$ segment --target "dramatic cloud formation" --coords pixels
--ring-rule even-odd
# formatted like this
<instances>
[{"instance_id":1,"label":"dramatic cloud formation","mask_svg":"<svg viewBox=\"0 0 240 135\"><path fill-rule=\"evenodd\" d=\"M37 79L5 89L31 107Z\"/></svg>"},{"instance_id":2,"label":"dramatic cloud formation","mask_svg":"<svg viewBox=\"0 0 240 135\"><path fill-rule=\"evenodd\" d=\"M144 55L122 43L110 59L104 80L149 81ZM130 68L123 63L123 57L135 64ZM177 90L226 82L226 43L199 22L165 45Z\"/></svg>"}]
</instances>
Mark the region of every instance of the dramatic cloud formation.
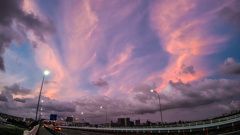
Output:
<instances>
[{"instance_id":1,"label":"dramatic cloud formation","mask_svg":"<svg viewBox=\"0 0 240 135\"><path fill-rule=\"evenodd\" d=\"M5 71L4 61L3 56L3 52L4 54L6 47L7 49L14 40L18 45L20 45L25 41L27 40L27 32L29 31L33 32L36 36L42 40L44 40L44 34L54 33L56 31L54 25L53 21L49 19L45 22L41 21L38 17L31 13L28 13L24 12L22 8L23 4L23 0L14 0L10 1L6 0L2 0L0 6L0 70Z\"/></svg>"},{"instance_id":2,"label":"dramatic cloud formation","mask_svg":"<svg viewBox=\"0 0 240 135\"><path fill-rule=\"evenodd\" d=\"M201 78L205 75L203 67L199 66L193 70L193 67L197 64L196 60L200 59L201 56L212 54L217 52L218 44L225 42L227 38L226 36L213 34L212 33L209 28L212 28L211 23L214 23L215 21L213 17L215 13L214 13L217 7L213 8L209 8L202 13L200 18L198 15L199 13L199 6L203 4L211 3L212 2L205 1L201 3L197 1L183 1L174 2L165 0L157 2L152 6L151 15L152 26L157 30L159 36L162 40L162 44L165 50L171 54L172 54L171 58L169 62L170 63L164 72L155 77L159 77L164 78L162 85L158 91L159 91L165 87L169 80L176 81L180 79L185 82L193 81ZM185 74L175 74L181 72L183 65L192 65L192 67L187 67L183 73L192 73L187 75ZM154 77L149 78L153 79Z\"/></svg>"},{"instance_id":3,"label":"dramatic cloud formation","mask_svg":"<svg viewBox=\"0 0 240 135\"><path fill-rule=\"evenodd\" d=\"M41 106L43 115L56 114L60 116L72 116L82 118L87 118L90 122L100 123L105 116L106 108L109 114L109 120L115 120L119 117L125 117L149 119L155 121L159 119L159 104L158 95L149 91L155 89L160 95L164 117L166 121L178 120L182 118L190 120L204 118L204 110L209 110L208 114L223 113L239 107L240 103L238 96L240 66L239 39L239 2L235 0L224 1L220 0L209 1L205 0L183 0L175 1L163 0L159 1L117 0L110 2L106 0L93 1L83 0L61 1L15 0L2 0L0 4L0 70L5 72L0 72L0 110L10 114L26 117L35 117L37 103L43 77L43 70L49 70L50 74L44 77L44 81L42 89ZM84 111L84 116L80 113ZM102 105L104 109L99 108Z\"/></svg>"},{"instance_id":4,"label":"dramatic cloud formation","mask_svg":"<svg viewBox=\"0 0 240 135\"><path fill-rule=\"evenodd\" d=\"M169 83L170 87L165 89L163 93L165 102L169 103L165 105L164 106L165 109L178 108L182 108L195 107L203 105L205 105L229 99L233 99L235 96L240 94L239 90L238 92L238 88L240 85L240 80L221 79L217 80L211 79L204 79L204 80L197 82L188 83L184 84L181 80L175 83L171 81Z\"/></svg>"}]
</instances>

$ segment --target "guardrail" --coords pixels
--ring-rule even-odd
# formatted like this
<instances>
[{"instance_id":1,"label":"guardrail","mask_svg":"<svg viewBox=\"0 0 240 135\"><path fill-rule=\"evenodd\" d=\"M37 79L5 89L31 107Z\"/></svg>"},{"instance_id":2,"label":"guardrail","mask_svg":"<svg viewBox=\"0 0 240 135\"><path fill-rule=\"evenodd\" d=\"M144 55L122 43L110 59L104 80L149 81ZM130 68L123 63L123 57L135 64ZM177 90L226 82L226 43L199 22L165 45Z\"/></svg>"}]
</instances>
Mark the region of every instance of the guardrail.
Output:
<instances>
[{"instance_id":1,"label":"guardrail","mask_svg":"<svg viewBox=\"0 0 240 135\"><path fill-rule=\"evenodd\" d=\"M24 130L24 134L22 135L36 135L37 132L39 128L39 124L35 126L34 127L32 130L28 131L29 130Z\"/></svg>"},{"instance_id":2,"label":"guardrail","mask_svg":"<svg viewBox=\"0 0 240 135\"><path fill-rule=\"evenodd\" d=\"M198 130L209 132L207 130L211 128L219 129L219 127L223 127L225 125L234 125L234 123L240 123L240 116L239 114L234 116L221 118L219 119L214 119L206 121L200 122L191 123L174 125L170 125L158 127L154 126L150 127L127 127L109 128L103 128L85 127L79 127L63 126L60 127L64 128L75 129L92 131L103 132L130 132L128 133L134 132L139 133L137 132L146 133L159 133L166 132L164 133L177 132L183 132L185 131L190 132Z\"/></svg>"}]
</instances>

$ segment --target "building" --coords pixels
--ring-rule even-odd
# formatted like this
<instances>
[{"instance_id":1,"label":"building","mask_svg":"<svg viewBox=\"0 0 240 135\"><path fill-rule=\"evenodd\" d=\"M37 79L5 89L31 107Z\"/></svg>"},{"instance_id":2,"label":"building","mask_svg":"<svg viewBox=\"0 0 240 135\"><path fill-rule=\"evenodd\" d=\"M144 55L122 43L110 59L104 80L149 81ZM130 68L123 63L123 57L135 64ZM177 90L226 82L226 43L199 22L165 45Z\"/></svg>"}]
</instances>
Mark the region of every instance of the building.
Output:
<instances>
[{"instance_id":1,"label":"building","mask_svg":"<svg viewBox=\"0 0 240 135\"><path fill-rule=\"evenodd\" d=\"M140 126L140 120L134 120L134 126Z\"/></svg>"},{"instance_id":2,"label":"building","mask_svg":"<svg viewBox=\"0 0 240 135\"><path fill-rule=\"evenodd\" d=\"M121 126L130 126L130 118L118 118L118 125Z\"/></svg>"}]
</instances>

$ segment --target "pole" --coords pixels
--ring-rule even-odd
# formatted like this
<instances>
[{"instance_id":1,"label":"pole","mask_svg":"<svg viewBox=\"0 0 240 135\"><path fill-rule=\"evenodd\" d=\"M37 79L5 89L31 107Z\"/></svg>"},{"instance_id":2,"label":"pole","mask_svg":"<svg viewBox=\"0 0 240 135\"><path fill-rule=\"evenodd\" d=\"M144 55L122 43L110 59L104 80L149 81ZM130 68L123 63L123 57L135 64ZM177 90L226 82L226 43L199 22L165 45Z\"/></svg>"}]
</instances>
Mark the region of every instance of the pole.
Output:
<instances>
[{"instance_id":1,"label":"pole","mask_svg":"<svg viewBox=\"0 0 240 135\"><path fill-rule=\"evenodd\" d=\"M39 106L40 99L43 85L44 79L45 76L43 74L43 77L40 91L39 96L37 107L37 109L35 119L37 122L37 117Z\"/></svg>"},{"instance_id":2,"label":"pole","mask_svg":"<svg viewBox=\"0 0 240 135\"><path fill-rule=\"evenodd\" d=\"M107 106L106 108L106 124L107 122Z\"/></svg>"},{"instance_id":3,"label":"pole","mask_svg":"<svg viewBox=\"0 0 240 135\"><path fill-rule=\"evenodd\" d=\"M155 92L158 94L159 100L160 111L161 119L162 125L163 123L162 110L161 106L160 97L159 93Z\"/></svg>"}]
</instances>

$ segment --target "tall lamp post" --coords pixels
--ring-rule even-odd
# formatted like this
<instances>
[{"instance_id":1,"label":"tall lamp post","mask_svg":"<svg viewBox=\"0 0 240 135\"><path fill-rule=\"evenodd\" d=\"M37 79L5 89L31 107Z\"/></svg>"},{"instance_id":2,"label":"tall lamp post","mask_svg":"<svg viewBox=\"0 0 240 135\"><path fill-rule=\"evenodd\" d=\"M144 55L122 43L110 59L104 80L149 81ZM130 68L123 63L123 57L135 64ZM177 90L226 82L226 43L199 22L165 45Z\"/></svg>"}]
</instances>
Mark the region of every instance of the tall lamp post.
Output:
<instances>
[{"instance_id":1,"label":"tall lamp post","mask_svg":"<svg viewBox=\"0 0 240 135\"><path fill-rule=\"evenodd\" d=\"M151 92L155 92L157 94L158 94L159 101L160 114L161 118L161 123L163 124L162 109L161 106L160 97L159 93L158 93L156 91L152 89Z\"/></svg>"},{"instance_id":2,"label":"tall lamp post","mask_svg":"<svg viewBox=\"0 0 240 135\"><path fill-rule=\"evenodd\" d=\"M102 106L100 106L101 109L105 108L106 110L106 124L107 122L107 108Z\"/></svg>"},{"instance_id":3,"label":"tall lamp post","mask_svg":"<svg viewBox=\"0 0 240 135\"><path fill-rule=\"evenodd\" d=\"M42 104L44 101L45 100L41 100L41 102L39 106L40 106L40 109L39 118L41 121L43 109L42 107Z\"/></svg>"},{"instance_id":4,"label":"tall lamp post","mask_svg":"<svg viewBox=\"0 0 240 135\"><path fill-rule=\"evenodd\" d=\"M44 73L43 77L40 91L39 96L37 107L37 109L35 119L37 121L38 110L39 108L39 104L41 96L42 89L44 81L45 76L49 75L50 72L47 70L45 70Z\"/></svg>"}]
</instances>

